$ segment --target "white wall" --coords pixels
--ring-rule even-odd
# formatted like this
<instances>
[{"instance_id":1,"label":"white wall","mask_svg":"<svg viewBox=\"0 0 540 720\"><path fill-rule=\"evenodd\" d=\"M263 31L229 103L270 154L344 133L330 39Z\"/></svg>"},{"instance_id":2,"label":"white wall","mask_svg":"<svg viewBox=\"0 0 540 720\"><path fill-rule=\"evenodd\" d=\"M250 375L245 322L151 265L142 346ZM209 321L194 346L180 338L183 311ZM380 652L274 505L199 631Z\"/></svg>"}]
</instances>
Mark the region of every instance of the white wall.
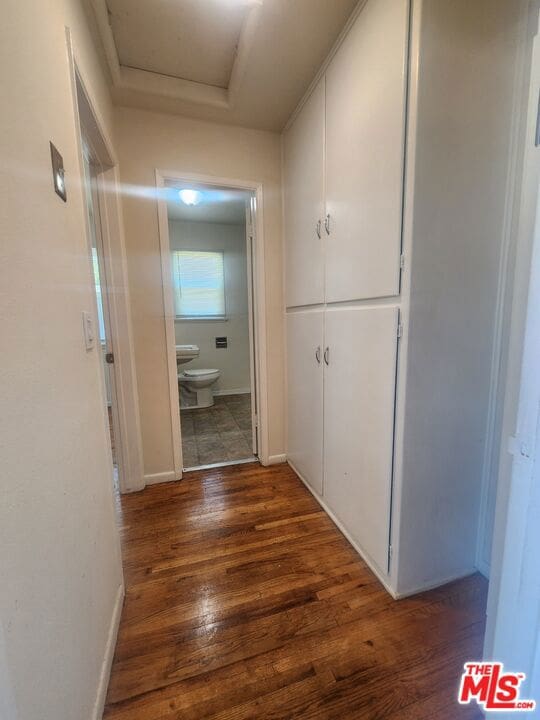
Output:
<instances>
[{"instance_id":1,"label":"white wall","mask_svg":"<svg viewBox=\"0 0 540 720\"><path fill-rule=\"evenodd\" d=\"M540 611L538 547L540 542L540 417L540 386L538 370L538 358L540 350L540 331L538 311L540 299L540 147L535 146L540 76L540 27L538 12L529 14L528 42L524 43L522 88L526 89L521 116L516 175L521 179L515 205L515 266L509 269L509 284L514 290L511 303L504 410L495 524L484 650L486 658L503 661L507 667L516 667L528 675L522 695L540 700L540 637L537 630L540 626ZM532 54L532 67L528 66Z\"/></svg>"},{"instance_id":2,"label":"white wall","mask_svg":"<svg viewBox=\"0 0 540 720\"><path fill-rule=\"evenodd\" d=\"M122 181L126 191L123 201L131 301L140 407L145 473L150 474L174 471L170 409L157 212L155 169L191 174L200 174L263 183L263 209L266 308L267 312L266 361L268 372L269 455L281 455L284 451L284 356L280 190L281 174L280 137L274 133L209 123L181 117L119 107L116 111L116 135Z\"/></svg>"},{"instance_id":3,"label":"white wall","mask_svg":"<svg viewBox=\"0 0 540 720\"><path fill-rule=\"evenodd\" d=\"M411 248L406 248L406 268L410 268L410 322L405 318L408 348L405 415L403 422L403 502L399 533L399 592L405 593L423 586L426 577L443 580L474 570L488 411L500 255L503 240L506 185L512 109L512 95L520 15L518 5L501 0L456 1L434 0L422 4L421 51L418 74L418 118L416 154L408 157L415 165L414 187L407 187L408 201L415 204Z\"/></svg>"},{"instance_id":4,"label":"white wall","mask_svg":"<svg viewBox=\"0 0 540 720\"><path fill-rule=\"evenodd\" d=\"M110 128L111 111L107 90L86 26L82 8L76 0L32 1L7 0L2 5L0 49L0 82L3 108L0 119L0 237L0 315L2 354L0 373L1 414L0 587L0 693L12 706L4 720L88 720L92 715L115 602L123 581L112 494L112 468L107 433L99 350L87 353L83 345L81 312L93 309L93 292L77 144L77 139L64 26L71 27L79 66L106 128ZM64 204L52 189L49 140L53 141L63 155L66 171L68 202Z\"/></svg>"},{"instance_id":5,"label":"white wall","mask_svg":"<svg viewBox=\"0 0 540 720\"><path fill-rule=\"evenodd\" d=\"M246 391L250 389L250 374L246 234L245 225L236 225L175 220L169 222L169 229L171 249L224 251L225 299L227 317L226 321L211 321L177 320L175 324L176 340L177 344L196 344L200 350L200 356L181 369L218 368L222 374L213 387L216 392ZM216 348L215 338L220 336L228 336L228 348Z\"/></svg>"}]
</instances>

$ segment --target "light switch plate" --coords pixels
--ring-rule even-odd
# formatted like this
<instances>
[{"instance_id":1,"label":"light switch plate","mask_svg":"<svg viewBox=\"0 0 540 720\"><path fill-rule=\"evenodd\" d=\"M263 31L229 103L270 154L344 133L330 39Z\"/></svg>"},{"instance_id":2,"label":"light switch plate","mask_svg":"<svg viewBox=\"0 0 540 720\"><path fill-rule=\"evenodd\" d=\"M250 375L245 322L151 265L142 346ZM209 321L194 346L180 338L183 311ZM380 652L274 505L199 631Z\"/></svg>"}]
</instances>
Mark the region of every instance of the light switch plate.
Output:
<instances>
[{"instance_id":1,"label":"light switch plate","mask_svg":"<svg viewBox=\"0 0 540 720\"><path fill-rule=\"evenodd\" d=\"M83 326L83 331L85 343L86 350L88 351L92 350L95 346L95 333L93 315L88 312L82 312Z\"/></svg>"},{"instance_id":2,"label":"light switch plate","mask_svg":"<svg viewBox=\"0 0 540 720\"><path fill-rule=\"evenodd\" d=\"M67 201L67 197L65 183L65 173L63 165L63 158L55 146L50 142L51 159L53 176L53 182L55 191L62 199L65 203Z\"/></svg>"}]
</instances>

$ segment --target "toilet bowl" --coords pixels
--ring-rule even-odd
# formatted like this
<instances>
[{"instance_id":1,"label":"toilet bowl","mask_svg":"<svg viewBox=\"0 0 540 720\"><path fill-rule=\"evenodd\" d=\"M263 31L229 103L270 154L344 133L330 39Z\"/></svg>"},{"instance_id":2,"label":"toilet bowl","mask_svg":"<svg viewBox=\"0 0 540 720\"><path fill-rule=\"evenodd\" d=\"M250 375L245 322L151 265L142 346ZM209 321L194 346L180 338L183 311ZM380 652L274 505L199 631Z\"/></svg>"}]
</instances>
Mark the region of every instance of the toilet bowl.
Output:
<instances>
[{"instance_id":1,"label":"toilet bowl","mask_svg":"<svg viewBox=\"0 0 540 720\"><path fill-rule=\"evenodd\" d=\"M220 378L220 372L218 369L189 369L177 374L180 387L180 404L181 408L203 408L213 406L214 400L212 389L213 384Z\"/></svg>"}]
</instances>

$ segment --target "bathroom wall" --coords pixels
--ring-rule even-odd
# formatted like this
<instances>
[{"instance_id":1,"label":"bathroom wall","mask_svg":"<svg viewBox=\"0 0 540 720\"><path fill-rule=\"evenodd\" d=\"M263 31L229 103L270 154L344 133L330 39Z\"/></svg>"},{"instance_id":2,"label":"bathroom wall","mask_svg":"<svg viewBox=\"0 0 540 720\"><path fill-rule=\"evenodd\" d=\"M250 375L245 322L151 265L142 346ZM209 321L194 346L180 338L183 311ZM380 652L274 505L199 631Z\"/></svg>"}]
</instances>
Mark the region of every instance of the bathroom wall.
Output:
<instances>
[{"instance_id":1,"label":"bathroom wall","mask_svg":"<svg viewBox=\"0 0 540 720\"><path fill-rule=\"evenodd\" d=\"M216 393L244 392L250 390L249 337L247 291L247 269L245 225L236 225L175 220L169 222L170 242L172 249L224 251L225 296L227 317L226 321L211 321L177 320L175 326L177 344L196 344L200 349L200 356L182 368L218 368L222 374L213 388ZM216 348L215 337L228 336L228 348Z\"/></svg>"},{"instance_id":2,"label":"bathroom wall","mask_svg":"<svg viewBox=\"0 0 540 720\"><path fill-rule=\"evenodd\" d=\"M66 25L71 29L78 67L106 132L111 132L111 106L105 80L88 31L82 5L78 0L35 2L4 1L0 29L0 82L4 110L0 115L0 205L0 320L3 349L0 373L0 453L2 460L0 515L0 715L3 720L98 720L98 689L105 690L107 679L105 658L115 609L122 607L122 572L113 501L113 475L103 390L100 349L85 351L82 328L82 311L92 311L95 304L77 140L77 131L65 33ZM53 141L63 156L66 172L67 203L53 192L49 140Z\"/></svg>"},{"instance_id":3,"label":"bathroom wall","mask_svg":"<svg viewBox=\"0 0 540 720\"><path fill-rule=\"evenodd\" d=\"M209 175L261 183L263 194L262 216L264 228L265 291L266 311L266 354L263 360L267 366L268 446L270 458L284 454L284 354L281 221L281 162L280 135L274 133L218 124L131 108L116 108L116 139L120 162L121 178L126 187L123 204L130 289L145 471L145 475L172 472L174 467L172 440L161 268L160 261L155 169L181 173Z\"/></svg>"}]
</instances>

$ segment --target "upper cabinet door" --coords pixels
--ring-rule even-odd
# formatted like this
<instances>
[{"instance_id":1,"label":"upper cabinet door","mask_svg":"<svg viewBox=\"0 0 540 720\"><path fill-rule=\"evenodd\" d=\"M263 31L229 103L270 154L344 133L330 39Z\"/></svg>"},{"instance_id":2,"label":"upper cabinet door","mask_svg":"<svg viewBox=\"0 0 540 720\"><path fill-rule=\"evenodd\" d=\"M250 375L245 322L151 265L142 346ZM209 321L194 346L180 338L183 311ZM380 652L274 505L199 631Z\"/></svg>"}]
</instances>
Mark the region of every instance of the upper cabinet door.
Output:
<instances>
[{"instance_id":1,"label":"upper cabinet door","mask_svg":"<svg viewBox=\"0 0 540 720\"><path fill-rule=\"evenodd\" d=\"M329 232L326 255L326 298L328 302L391 296L399 294L404 152L408 17L408 0L368 0L327 70L326 79L326 210L329 215Z\"/></svg>"},{"instance_id":2,"label":"upper cabinet door","mask_svg":"<svg viewBox=\"0 0 540 720\"><path fill-rule=\"evenodd\" d=\"M284 137L284 218L286 285L286 303L288 307L324 303L324 242L322 238L324 213L323 187L324 181L324 141L325 87L323 78L303 107Z\"/></svg>"}]
</instances>

